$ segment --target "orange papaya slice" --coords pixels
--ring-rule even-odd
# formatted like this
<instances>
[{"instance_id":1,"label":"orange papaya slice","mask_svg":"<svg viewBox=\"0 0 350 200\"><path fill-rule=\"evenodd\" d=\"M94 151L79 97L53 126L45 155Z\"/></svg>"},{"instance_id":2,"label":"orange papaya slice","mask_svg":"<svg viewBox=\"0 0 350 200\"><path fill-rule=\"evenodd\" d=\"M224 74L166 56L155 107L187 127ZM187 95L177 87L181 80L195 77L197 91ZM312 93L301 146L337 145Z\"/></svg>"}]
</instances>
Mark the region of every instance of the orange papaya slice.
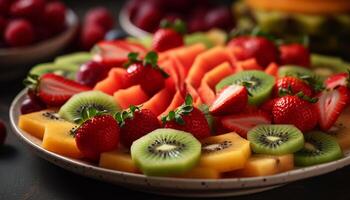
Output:
<instances>
[{"instance_id":1,"label":"orange papaya slice","mask_svg":"<svg viewBox=\"0 0 350 200\"><path fill-rule=\"evenodd\" d=\"M236 64L236 65L240 65L240 67L244 70L263 70L263 66L262 68L257 62L255 58L251 58L246 60L241 61L237 61Z\"/></svg>"},{"instance_id":2,"label":"orange papaya slice","mask_svg":"<svg viewBox=\"0 0 350 200\"><path fill-rule=\"evenodd\" d=\"M159 119L163 116L168 114L169 112L174 110L178 107L184 103L184 99L180 91L178 90L173 97L172 100L164 112L163 110L163 113L159 114L158 117Z\"/></svg>"},{"instance_id":3,"label":"orange papaya slice","mask_svg":"<svg viewBox=\"0 0 350 200\"><path fill-rule=\"evenodd\" d=\"M172 91L167 88L165 88L161 90L151 98L143 104L142 108L151 110L156 116L157 116L166 110L170 103L171 103L173 95L174 95Z\"/></svg>"},{"instance_id":4,"label":"orange papaya slice","mask_svg":"<svg viewBox=\"0 0 350 200\"><path fill-rule=\"evenodd\" d=\"M265 74L266 73L273 76L277 77L278 70L278 66L277 64L273 62L274 63L270 63L265 70Z\"/></svg>"},{"instance_id":5,"label":"orange papaya slice","mask_svg":"<svg viewBox=\"0 0 350 200\"><path fill-rule=\"evenodd\" d=\"M129 108L129 106L134 105L138 105L143 103L147 101L149 98L145 92L142 89L140 85L135 85L125 89L121 89L117 91L113 94L115 100L121 107L123 109Z\"/></svg>"},{"instance_id":6,"label":"orange papaya slice","mask_svg":"<svg viewBox=\"0 0 350 200\"><path fill-rule=\"evenodd\" d=\"M125 81L126 73L127 73L125 69L121 68L112 68L109 72L108 76L103 80L102 80L95 85L94 90L98 90L110 95L113 95L113 93L120 89L122 89L126 87L126 79Z\"/></svg>"}]
</instances>

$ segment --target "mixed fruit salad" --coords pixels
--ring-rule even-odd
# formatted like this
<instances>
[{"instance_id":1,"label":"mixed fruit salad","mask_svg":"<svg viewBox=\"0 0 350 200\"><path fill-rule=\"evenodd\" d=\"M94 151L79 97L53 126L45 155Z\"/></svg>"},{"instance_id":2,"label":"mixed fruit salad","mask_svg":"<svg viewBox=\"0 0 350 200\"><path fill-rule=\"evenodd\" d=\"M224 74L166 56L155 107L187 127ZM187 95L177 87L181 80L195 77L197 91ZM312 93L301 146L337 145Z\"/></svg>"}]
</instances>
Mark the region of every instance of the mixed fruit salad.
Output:
<instances>
[{"instance_id":1,"label":"mixed fruit salad","mask_svg":"<svg viewBox=\"0 0 350 200\"><path fill-rule=\"evenodd\" d=\"M334 57L310 54L308 48L300 44L277 44L272 40L261 35L242 35L234 37L227 42L215 39L222 36L221 31L201 33L190 43L185 43L182 23L178 21L174 23L163 23L163 27L156 31L149 46L144 46L141 39L131 39L99 42L90 52L82 52L59 57L52 63L42 64L33 68L25 81L28 89L27 98L22 104L18 125L22 130L41 140L43 149L65 156L90 162L104 168L153 176L214 179L236 177L251 177L271 175L291 170L298 167L315 165L329 162L342 158L345 150L350 147L350 133L347 127L350 111L347 107L350 100L349 93L349 75L347 71L348 64L342 60ZM212 45L208 45L204 41L210 41Z\"/></svg>"}]
</instances>

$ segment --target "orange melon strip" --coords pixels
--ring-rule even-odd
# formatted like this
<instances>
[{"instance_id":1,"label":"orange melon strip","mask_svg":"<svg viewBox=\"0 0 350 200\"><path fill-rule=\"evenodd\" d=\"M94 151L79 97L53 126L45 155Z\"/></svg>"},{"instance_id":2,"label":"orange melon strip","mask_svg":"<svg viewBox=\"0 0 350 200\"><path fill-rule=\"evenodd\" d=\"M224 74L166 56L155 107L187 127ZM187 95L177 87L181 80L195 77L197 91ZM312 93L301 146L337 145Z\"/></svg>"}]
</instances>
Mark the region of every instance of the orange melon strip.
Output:
<instances>
[{"instance_id":1,"label":"orange melon strip","mask_svg":"<svg viewBox=\"0 0 350 200\"><path fill-rule=\"evenodd\" d=\"M138 105L143 103L149 99L149 98L145 92L142 89L140 85L135 85L125 89L121 89L117 91L113 94L115 100L121 107L123 109L129 108L129 106L134 105Z\"/></svg>"},{"instance_id":2,"label":"orange melon strip","mask_svg":"<svg viewBox=\"0 0 350 200\"><path fill-rule=\"evenodd\" d=\"M125 82L126 70L122 68L112 68L109 72L107 77L103 80L99 82L95 85L94 90L98 90L108 94L112 96L114 92L120 89L125 88Z\"/></svg>"},{"instance_id":3,"label":"orange melon strip","mask_svg":"<svg viewBox=\"0 0 350 200\"><path fill-rule=\"evenodd\" d=\"M157 116L166 110L169 104L171 103L173 95L173 92L167 88L164 88L143 104L142 108L144 109L148 109L150 110Z\"/></svg>"},{"instance_id":4,"label":"orange melon strip","mask_svg":"<svg viewBox=\"0 0 350 200\"><path fill-rule=\"evenodd\" d=\"M213 48L198 55L195 60L187 75L186 82L191 85L196 89L199 87L201 80L205 73L220 64L224 62L228 62L232 64L236 61L235 60L230 50L225 48L221 46L218 46ZM240 66L235 66L235 71L239 71L241 70Z\"/></svg>"},{"instance_id":5,"label":"orange melon strip","mask_svg":"<svg viewBox=\"0 0 350 200\"><path fill-rule=\"evenodd\" d=\"M277 64L273 62L274 63L270 63L265 70L265 74L266 73L273 76L277 77L278 70L278 66Z\"/></svg>"},{"instance_id":6,"label":"orange melon strip","mask_svg":"<svg viewBox=\"0 0 350 200\"><path fill-rule=\"evenodd\" d=\"M171 111L175 110L178 107L184 103L184 99L180 91L178 90L173 97L172 101L170 103L164 112L158 115L158 119L161 119L162 116L166 115Z\"/></svg>"},{"instance_id":7,"label":"orange melon strip","mask_svg":"<svg viewBox=\"0 0 350 200\"><path fill-rule=\"evenodd\" d=\"M210 104L214 101L216 96L214 90L215 85L222 79L234 73L234 71L230 64L228 62L224 62L211 70L205 74L198 89L198 93L201 99L204 103L209 105Z\"/></svg>"},{"instance_id":8,"label":"orange melon strip","mask_svg":"<svg viewBox=\"0 0 350 200\"><path fill-rule=\"evenodd\" d=\"M263 70L263 66L262 68L257 62L255 58L251 58L246 60L241 61L237 61L236 64L236 66L241 66L239 67L243 69L244 70Z\"/></svg>"}]
</instances>

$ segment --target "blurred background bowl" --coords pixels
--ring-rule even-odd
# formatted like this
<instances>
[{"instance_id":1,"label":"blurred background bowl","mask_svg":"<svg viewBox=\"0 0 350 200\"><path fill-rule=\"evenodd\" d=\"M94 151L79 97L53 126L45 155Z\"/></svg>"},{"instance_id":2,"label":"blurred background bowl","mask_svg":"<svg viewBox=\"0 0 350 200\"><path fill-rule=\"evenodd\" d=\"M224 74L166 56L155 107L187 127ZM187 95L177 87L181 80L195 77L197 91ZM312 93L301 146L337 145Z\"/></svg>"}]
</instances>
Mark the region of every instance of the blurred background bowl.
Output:
<instances>
[{"instance_id":1,"label":"blurred background bowl","mask_svg":"<svg viewBox=\"0 0 350 200\"><path fill-rule=\"evenodd\" d=\"M141 29L134 25L131 21L130 16L126 7L126 5L125 4L119 13L119 23L121 27L125 32L131 36L136 37L143 37L149 35L150 35L150 33Z\"/></svg>"},{"instance_id":2,"label":"blurred background bowl","mask_svg":"<svg viewBox=\"0 0 350 200\"><path fill-rule=\"evenodd\" d=\"M60 52L71 42L75 35L78 29L79 20L76 14L72 10L68 10L66 15L66 19L67 29L58 35L51 38L29 46L17 48L0 48L0 69L2 73L0 73L0 82L7 81L16 79L24 75L30 67L35 64L41 62L47 61L51 59Z\"/></svg>"}]
</instances>

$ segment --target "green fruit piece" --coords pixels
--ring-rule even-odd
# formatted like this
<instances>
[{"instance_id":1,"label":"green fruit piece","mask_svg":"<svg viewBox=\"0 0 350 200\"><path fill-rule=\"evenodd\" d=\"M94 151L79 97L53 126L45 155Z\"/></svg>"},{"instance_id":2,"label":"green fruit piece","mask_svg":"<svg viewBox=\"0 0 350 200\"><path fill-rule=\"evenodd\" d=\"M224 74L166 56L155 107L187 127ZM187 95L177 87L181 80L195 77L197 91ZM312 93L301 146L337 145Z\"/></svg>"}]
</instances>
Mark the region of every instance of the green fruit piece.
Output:
<instances>
[{"instance_id":1,"label":"green fruit piece","mask_svg":"<svg viewBox=\"0 0 350 200\"><path fill-rule=\"evenodd\" d=\"M218 29L213 29L209 30L206 34L206 35L208 38L213 44L214 45L225 45L226 42L228 38L228 36L226 32L222 30Z\"/></svg>"},{"instance_id":2,"label":"green fruit piece","mask_svg":"<svg viewBox=\"0 0 350 200\"><path fill-rule=\"evenodd\" d=\"M312 35L320 33L322 30L323 25L325 24L327 19L323 16L319 15L312 15L296 14L298 15L294 15L293 18L297 26L299 32Z\"/></svg>"},{"instance_id":3,"label":"green fruit piece","mask_svg":"<svg viewBox=\"0 0 350 200\"><path fill-rule=\"evenodd\" d=\"M190 170L198 164L201 152L201 143L189 133L172 129L157 129L135 141L133 143L131 147L131 153L132 159L136 165L145 175L156 176L170 176L182 174Z\"/></svg>"},{"instance_id":4,"label":"green fruit piece","mask_svg":"<svg viewBox=\"0 0 350 200\"><path fill-rule=\"evenodd\" d=\"M34 74L40 76L47 73L52 73L66 77L66 78L74 80L76 76L76 74L79 68L79 66L72 64L66 64L58 65L54 63L43 63L35 66L31 69L29 73L32 74Z\"/></svg>"},{"instance_id":5,"label":"green fruit piece","mask_svg":"<svg viewBox=\"0 0 350 200\"><path fill-rule=\"evenodd\" d=\"M345 72L349 69L350 63L345 62L345 61L338 57L321 55L319 54L312 54L311 57L311 67L315 70L319 68L326 69L327 69L334 73Z\"/></svg>"},{"instance_id":6,"label":"green fruit piece","mask_svg":"<svg viewBox=\"0 0 350 200\"><path fill-rule=\"evenodd\" d=\"M218 92L223 88L226 86L233 84L242 84L242 82L248 82L249 86L246 86L246 87L251 95L248 99L249 104L254 105L258 105L262 103L269 98L275 83L275 78L272 76L267 74L262 71L254 70L251 70L247 71L242 71L235 74L227 77L221 80L216 86L216 91Z\"/></svg>"},{"instance_id":7,"label":"green fruit piece","mask_svg":"<svg viewBox=\"0 0 350 200\"><path fill-rule=\"evenodd\" d=\"M106 111L111 114L113 114L118 111L121 110L120 107L115 101L113 97L99 91L86 91L88 92L83 92L75 95L70 98L60 109L58 113L60 117L68 121L73 122L82 115L82 110L85 108L93 107L99 111Z\"/></svg>"},{"instance_id":8,"label":"green fruit piece","mask_svg":"<svg viewBox=\"0 0 350 200\"><path fill-rule=\"evenodd\" d=\"M152 44L152 39L153 39L151 35L147 36L145 36L138 38L132 37L128 37L127 40L128 41L132 42L137 43L147 48L151 48Z\"/></svg>"},{"instance_id":9,"label":"green fruit piece","mask_svg":"<svg viewBox=\"0 0 350 200\"><path fill-rule=\"evenodd\" d=\"M284 65L286 66L281 66L278 70L278 77L284 77L288 76L299 77L305 75L311 76L311 77L315 75L312 71L306 68L298 66L288 65Z\"/></svg>"},{"instance_id":10,"label":"green fruit piece","mask_svg":"<svg viewBox=\"0 0 350 200\"><path fill-rule=\"evenodd\" d=\"M305 133L305 143L303 148L299 151L295 153L294 159L296 166L309 166L329 162L339 159L343 157L342 151L339 145L336 140L331 136L327 134L320 131L313 131L315 132Z\"/></svg>"},{"instance_id":11,"label":"green fruit piece","mask_svg":"<svg viewBox=\"0 0 350 200\"><path fill-rule=\"evenodd\" d=\"M259 125L254 128L248 132L247 138L251 143L251 147L253 152L261 154L279 155L290 154L298 151L303 148L304 142L304 137L302 132L293 125Z\"/></svg>"},{"instance_id":12,"label":"green fruit piece","mask_svg":"<svg viewBox=\"0 0 350 200\"><path fill-rule=\"evenodd\" d=\"M257 10L253 12L254 17L256 20L258 25L261 30L261 31L271 33L279 33L286 29L285 28L287 15L287 14L279 12L264 11L260 10Z\"/></svg>"},{"instance_id":13,"label":"green fruit piece","mask_svg":"<svg viewBox=\"0 0 350 200\"><path fill-rule=\"evenodd\" d=\"M213 47L214 44L213 43L207 36L206 34L201 32L196 32L198 33L189 34L191 35L186 35L184 39L185 43L185 45L192 45L198 43L202 43L209 48Z\"/></svg>"},{"instance_id":14,"label":"green fruit piece","mask_svg":"<svg viewBox=\"0 0 350 200\"><path fill-rule=\"evenodd\" d=\"M65 65L69 64L76 65L79 67L83 64L92 59L92 57L90 53L88 52L76 52L78 53L74 53L61 56L57 57L54 62L57 65Z\"/></svg>"}]
</instances>

